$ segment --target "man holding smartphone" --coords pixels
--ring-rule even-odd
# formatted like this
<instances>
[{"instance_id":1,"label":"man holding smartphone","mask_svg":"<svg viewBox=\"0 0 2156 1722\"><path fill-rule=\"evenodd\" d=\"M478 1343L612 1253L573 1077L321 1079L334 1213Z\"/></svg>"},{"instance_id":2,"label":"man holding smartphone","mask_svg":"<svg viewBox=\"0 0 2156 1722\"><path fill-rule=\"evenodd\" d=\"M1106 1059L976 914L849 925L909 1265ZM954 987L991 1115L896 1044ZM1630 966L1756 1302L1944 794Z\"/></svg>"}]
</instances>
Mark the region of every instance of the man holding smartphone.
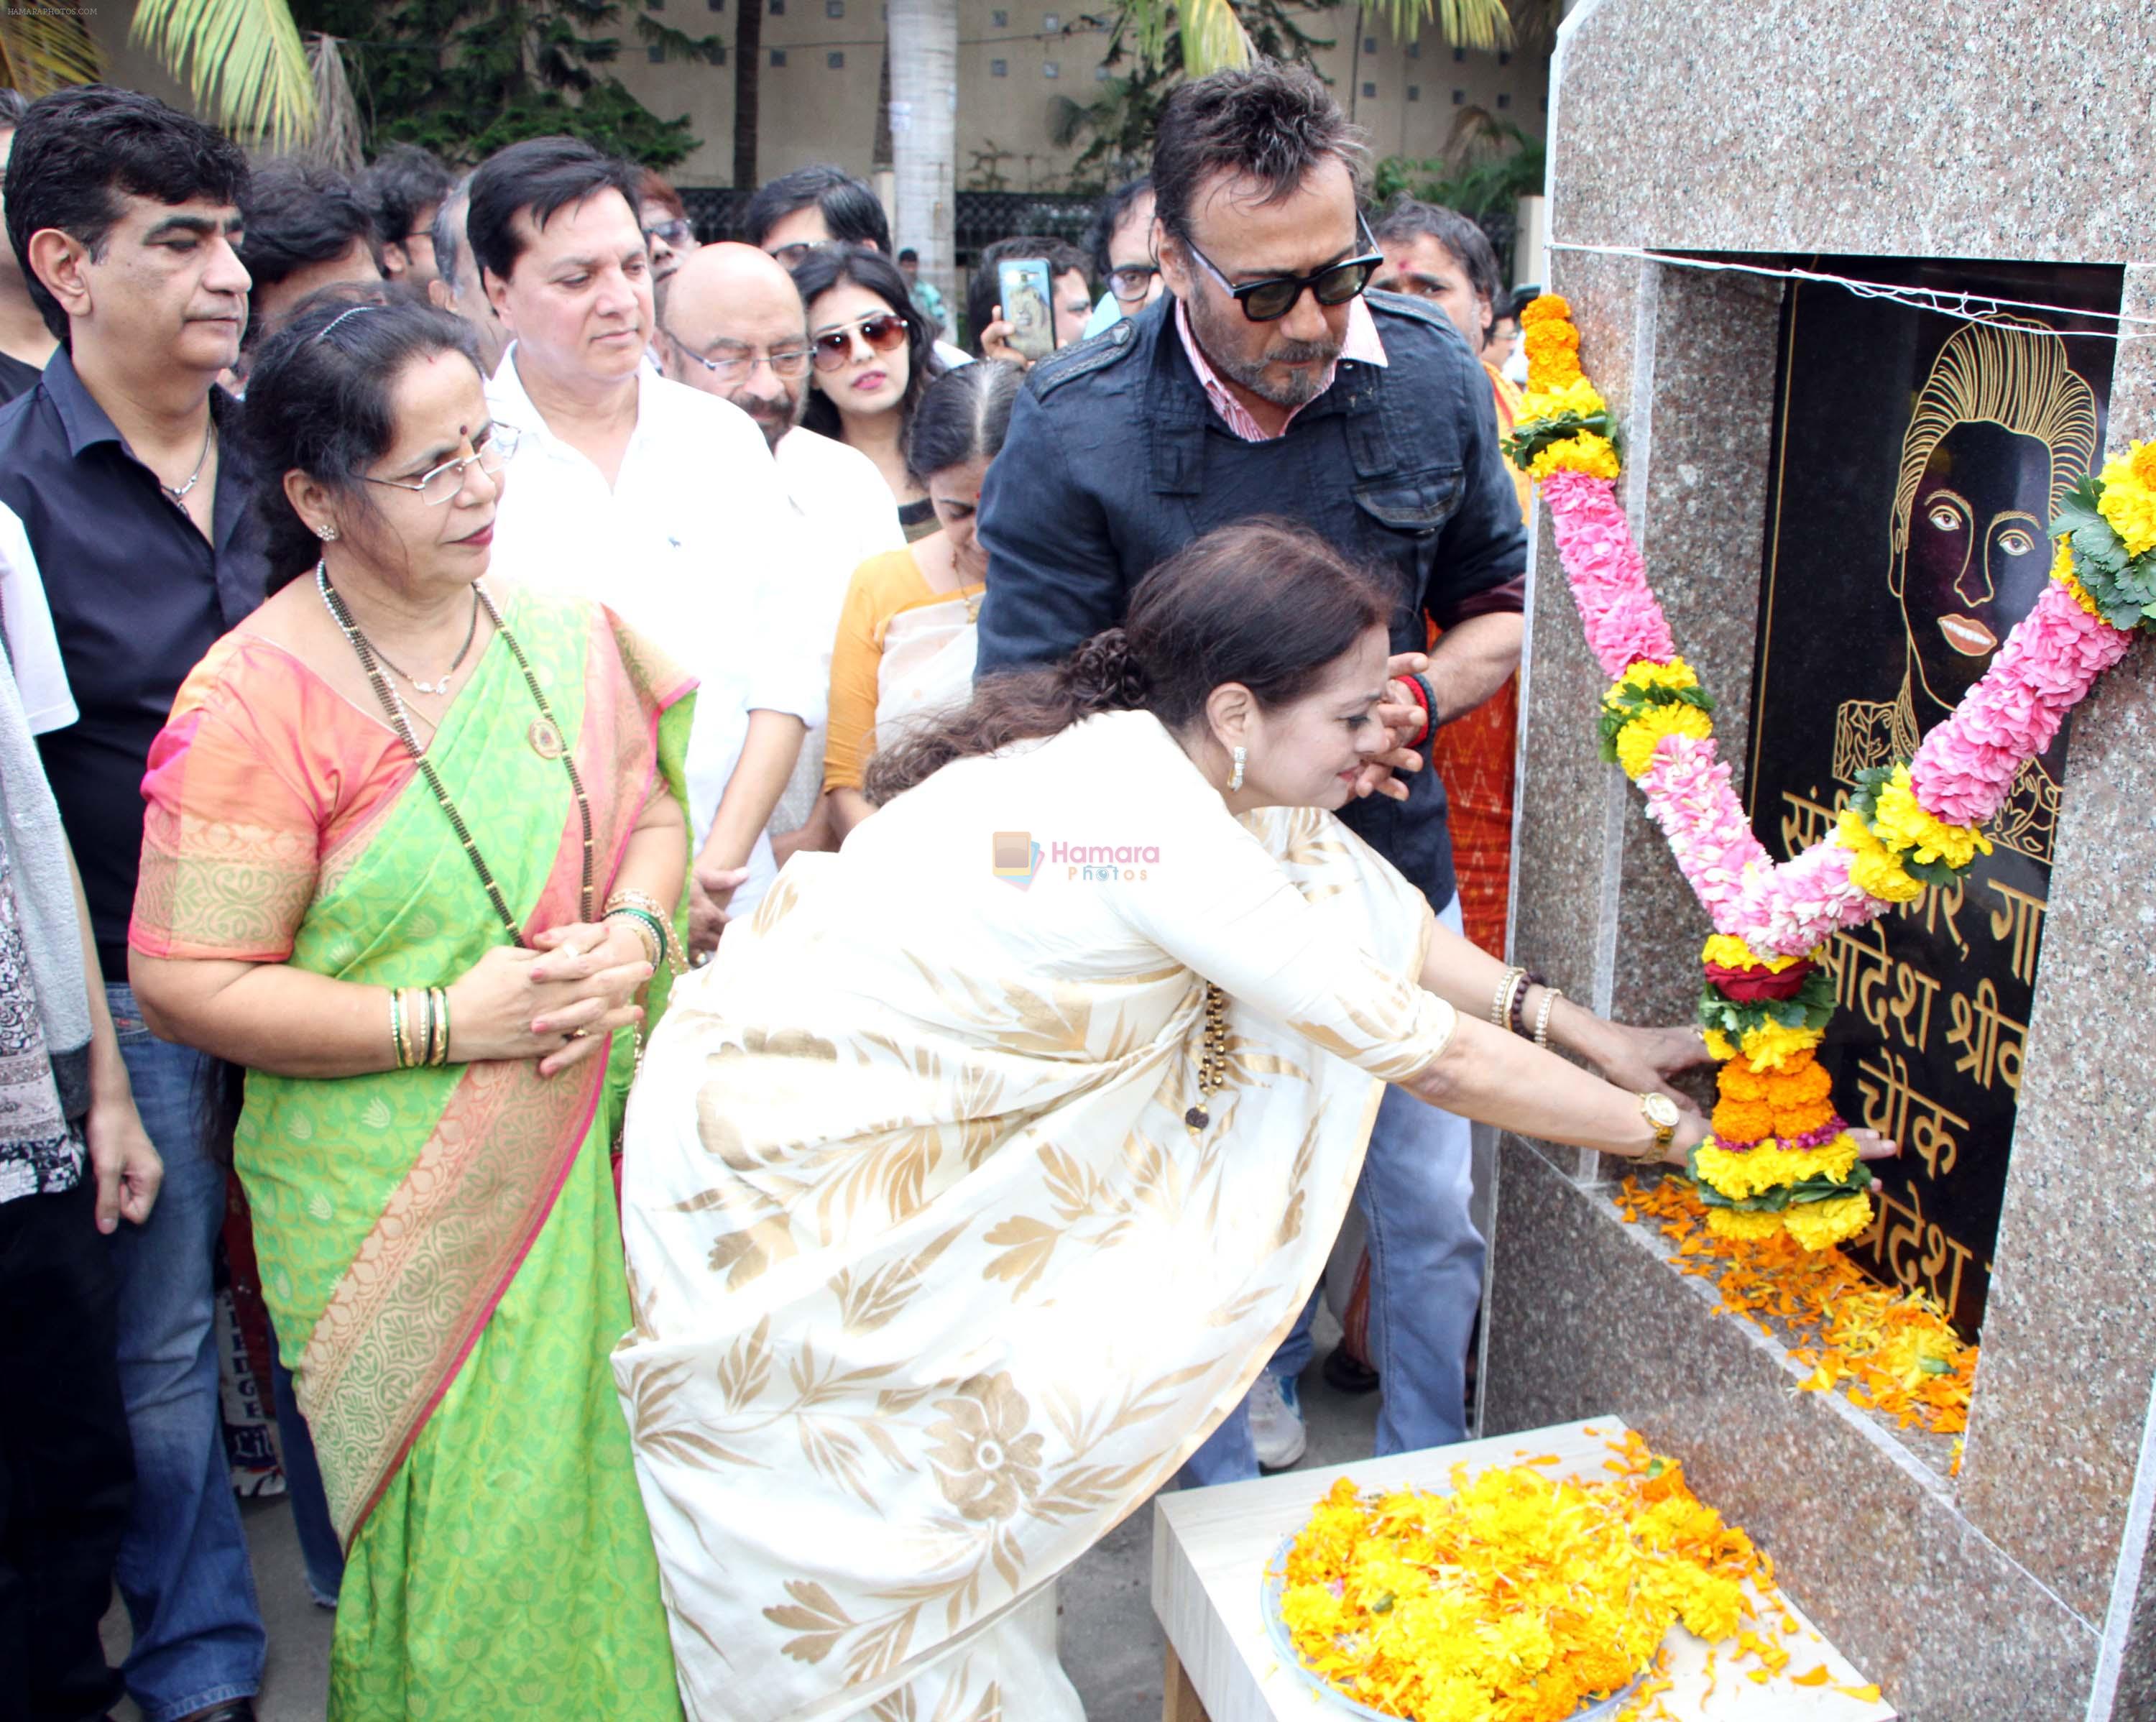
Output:
<instances>
[{"instance_id":1,"label":"man holding smartphone","mask_svg":"<svg viewBox=\"0 0 2156 1722\"><path fill-rule=\"evenodd\" d=\"M967 299L968 325L976 356L1027 367L1081 338L1092 309L1086 256L1075 247L1060 239L1029 235L1000 240L985 248L969 279ZM1039 315L1029 315L1027 328L1020 329L1020 310L1032 312L1037 298Z\"/></svg>"},{"instance_id":2,"label":"man holding smartphone","mask_svg":"<svg viewBox=\"0 0 2156 1722\"><path fill-rule=\"evenodd\" d=\"M1209 528L1262 513L1297 520L1395 584L1393 650L1419 651L1430 619L1445 630L1426 674L1437 723L1473 709L1505 681L1519 663L1527 540L1480 362L1443 316L1406 298L1362 296L1382 260L1358 211L1362 141L1310 74L1263 62L1183 85L1164 106L1155 139L1153 248L1168 294L1100 337L1034 368L983 494L979 531L990 559L978 653L981 674L1060 658L1122 618L1132 587L1150 568ZM1379 1453L1445 1444L1463 1438L1465 1352L1481 1290L1483 1245L1468 1217L1471 1149L1467 1123L1387 1092L1358 1187L1372 1259L1371 1354L1382 1377ZM1343 819L1421 888L1449 927L1460 925L1442 789L1435 772L1418 771L1345 810ZM1224 1482L1299 1457L1303 1442L1294 1382L1309 1354L1306 1325L1259 1377L1245 1416L1231 1416L1189 1462L1194 1481Z\"/></svg>"}]
</instances>

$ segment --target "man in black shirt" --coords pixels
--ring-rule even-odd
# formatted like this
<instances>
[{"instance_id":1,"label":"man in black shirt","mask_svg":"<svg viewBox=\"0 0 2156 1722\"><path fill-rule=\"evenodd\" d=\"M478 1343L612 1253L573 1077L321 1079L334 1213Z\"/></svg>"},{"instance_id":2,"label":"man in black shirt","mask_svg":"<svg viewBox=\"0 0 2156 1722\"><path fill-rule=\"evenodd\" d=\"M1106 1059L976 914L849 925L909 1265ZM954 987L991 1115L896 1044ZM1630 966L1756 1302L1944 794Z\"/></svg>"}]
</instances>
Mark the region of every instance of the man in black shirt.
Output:
<instances>
[{"instance_id":1,"label":"man in black shirt","mask_svg":"<svg viewBox=\"0 0 2156 1722\"><path fill-rule=\"evenodd\" d=\"M1121 621L1132 588L1150 569L1209 529L1264 513L1305 524L1394 587L1393 650L1417 653L1428 643L1425 617L1446 630L1430 657L1427 702L1437 722L1470 711L1504 683L1519 662L1526 543L1517 497L1499 449L1487 378L1450 321L1411 299L1362 294L1378 263L1357 208L1360 139L1309 75L1263 63L1183 84L1168 101L1156 130L1154 252L1168 292L1132 319L1034 366L983 493L978 531L990 563L978 638L981 674L1065 657L1086 638ZM1481 1286L1483 1243L1469 1219L1470 1142L1466 1123L1389 1090L1376 1118L1357 1195L1367 1222L1371 1266L1371 1349L1384 1390L1376 1438L1382 1454L1462 1439L1465 1357ZM1348 804L1342 819L1419 888L1452 931L1460 930L1442 784L1427 769L1408 776L1401 799L1376 795ZM1310 1353L1306 1317L1252 1388L1247 1418L1232 1414L1190 1460L1188 1476L1211 1483L1294 1462L1304 1444L1295 1382Z\"/></svg>"},{"instance_id":2,"label":"man in black shirt","mask_svg":"<svg viewBox=\"0 0 2156 1722\"><path fill-rule=\"evenodd\" d=\"M57 343L30 297L16 259L3 248L0 248L0 403L13 399L36 383ZM28 108L27 100L15 89L0 89L0 171L3 171L14 133Z\"/></svg>"},{"instance_id":3,"label":"man in black shirt","mask_svg":"<svg viewBox=\"0 0 2156 1722\"><path fill-rule=\"evenodd\" d=\"M162 1196L147 1224L118 1236L121 1380L136 1457L137 1490L116 1574L135 1627L126 1683L148 1722L232 1722L253 1716L265 1639L223 1448L211 1285L213 1252L224 1211L224 1172L208 1139L213 1061L147 1034L127 983L126 939L141 841L145 763L182 681L213 643L261 600L265 571L252 530L247 477L228 440L229 408L213 379L238 357L250 280L235 251L249 173L244 156L218 133L141 94L94 85L66 89L33 103L17 131L4 183L8 236L33 299L60 345L36 386L0 411L0 500L20 518L43 576L80 721L41 738L44 763L82 871L100 965L143 1121L167 1169Z\"/></svg>"}]
</instances>

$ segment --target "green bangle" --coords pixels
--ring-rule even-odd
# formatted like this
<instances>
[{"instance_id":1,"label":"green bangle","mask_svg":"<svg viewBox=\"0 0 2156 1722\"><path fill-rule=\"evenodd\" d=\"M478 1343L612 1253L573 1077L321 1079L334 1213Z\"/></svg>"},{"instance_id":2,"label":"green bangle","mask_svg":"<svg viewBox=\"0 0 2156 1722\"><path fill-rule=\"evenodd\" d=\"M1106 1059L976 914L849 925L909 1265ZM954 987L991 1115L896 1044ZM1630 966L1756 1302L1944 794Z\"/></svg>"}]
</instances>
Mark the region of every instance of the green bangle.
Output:
<instances>
[{"instance_id":1,"label":"green bangle","mask_svg":"<svg viewBox=\"0 0 2156 1722\"><path fill-rule=\"evenodd\" d=\"M634 918L651 936L653 940L652 954L648 959L654 970L668 954L670 943L666 928L655 914L637 905L620 904L606 911L602 919L608 919L624 916Z\"/></svg>"}]
</instances>

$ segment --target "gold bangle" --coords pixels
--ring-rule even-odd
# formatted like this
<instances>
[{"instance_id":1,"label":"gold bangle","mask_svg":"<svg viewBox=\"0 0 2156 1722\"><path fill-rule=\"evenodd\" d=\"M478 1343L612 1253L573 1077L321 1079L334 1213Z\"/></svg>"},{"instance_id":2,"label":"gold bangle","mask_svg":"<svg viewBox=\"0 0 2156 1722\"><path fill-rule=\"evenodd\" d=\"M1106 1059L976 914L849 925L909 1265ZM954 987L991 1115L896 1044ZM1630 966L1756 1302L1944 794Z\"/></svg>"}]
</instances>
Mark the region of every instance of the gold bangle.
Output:
<instances>
[{"instance_id":1,"label":"gold bangle","mask_svg":"<svg viewBox=\"0 0 2156 1722\"><path fill-rule=\"evenodd\" d=\"M655 970L665 956L665 946L659 931L655 918L648 912L634 905L620 903L604 911L602 919L622 918L633 926L638 933L645 951L647 963Z\"/></svg>"},{"instance_id":2,"label":"gold bangle","mask_svg":"<svg viewBox=\"0 0 2156 1722\"><path fill-rule=\"evenodd\" d=\"M672 974L679 976L688 965L674 930L672 914L653 894L634 887L620 887L610 894L603 907L602 920L618 908L639 910L649 916L660 936L660 953L652 961L654 969L663 959Z\"/></svg>"},{"instance_id":3,"label":"gold bangle","mask_svg":"<svg viewBox=\"0 0 2156 1722\"><path fill-rule=\"evenodd\" d=\"M429 1063L434 1067L444 1067L449 1061L449 1016L445 989L439 986L428 989L435 1031L433 1053Z\"/></svg>"},{"instance_id":4,"label":"gold bangle","mask_svg":"<svg viewBox=\"0 0 2156 1722\"><path fill-rule=\"evenodd\" d=\"M392 988L389 991L390 1029L394 1067L400 1070L409 1067L405 1039L402 990Z\"/></svg>"},{"instance_id":5,"label":"gold bangle","mask_svg":"<svg viewBox=\"0 0 2156 1722\"><path fill-rule=\"evenodd\" d=\"M1560 989L1545 986L1545 997L1539 1008L1532 1036L1534 1043L1537 1047L1548 1050L1548 1031L1549 1021L1556 1000L1563 996Z\"/></svg>"},{"instance_id":6,"label":"gold bangle","mask_svg":"<svg viewBox=\"0 0 2156 1722\"><path fill-rule=\"evenodd\" d=\"M1527 973L1524 969L1507 966L1497 988L1490 1014L1491 1024L1503 1031L1508 1029L1513 999L1517 990L1525 984Z\"/></svg>"}]
</instances>

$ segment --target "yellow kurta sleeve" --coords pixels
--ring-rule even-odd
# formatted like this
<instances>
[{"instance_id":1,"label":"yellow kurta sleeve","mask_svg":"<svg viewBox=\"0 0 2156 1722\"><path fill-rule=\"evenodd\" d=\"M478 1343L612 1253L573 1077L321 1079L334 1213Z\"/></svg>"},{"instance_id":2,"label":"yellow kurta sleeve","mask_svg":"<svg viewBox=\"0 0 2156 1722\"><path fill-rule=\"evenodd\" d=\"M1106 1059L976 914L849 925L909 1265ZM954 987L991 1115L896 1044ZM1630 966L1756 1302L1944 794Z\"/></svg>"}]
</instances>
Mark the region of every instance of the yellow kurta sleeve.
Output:
<instances>
[{"instance_id":1,"label":"yellow kurta sleeve","mask_svg":"<svg viewBox=\"0 0 2156 1722\"><path fill-rule=\"evenodd\" d=\"M883 641L890 618L901 609L927 594L927 584L910 550L897 550L872 557L857 568L850 582L834 644L823 789L827 792L838 788L860 789L865 764L874 748L874 732Z\"/></svg>"}]
</instances>

